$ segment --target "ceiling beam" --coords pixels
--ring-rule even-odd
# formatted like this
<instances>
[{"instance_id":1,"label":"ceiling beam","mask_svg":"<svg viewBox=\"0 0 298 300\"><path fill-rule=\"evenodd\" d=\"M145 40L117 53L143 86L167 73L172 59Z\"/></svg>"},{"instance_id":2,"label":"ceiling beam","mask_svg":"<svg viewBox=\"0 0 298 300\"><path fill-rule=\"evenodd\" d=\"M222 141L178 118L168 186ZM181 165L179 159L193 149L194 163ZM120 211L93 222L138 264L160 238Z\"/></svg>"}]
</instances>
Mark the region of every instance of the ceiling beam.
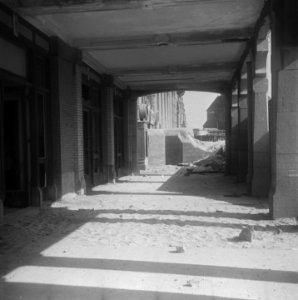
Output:
<instances>
[{"instance_id":1,"label":"ceiling beam","mask_svg":"<svg viewBox=\"0 0 298 300\"><path fill-rule=\"evenodd\" d=\"M218 82L198 83L189 82L185 83L165 83L163 84L159 83L148 85L149 84L139 85L134 86L132 85L128 87L133 91L136 91L140 93L161 92L165 91L184 90L204 91L209 92L220 93L224 91L228 88L229 85L225 82Z\"/></svg>"},{"instance_id":2,"label":"ceiling beam","mask_svg":"<svg viewBox=\"0 0 298 300\"><path fill-rule=\"evenodd\" d=\"M174 66L153 68L143 69L109 69L108 72L114 76L140 76L140 77L148 75L170 75L183 74L187 73L188 74L192 74L206 72L229 71L233 71L237 67L237 63L231 62L227 62L223 63L202 64L190 65Z\"/></svg>"},{"instance_id":3,"label":"ceiling beam","mask_svg":"<svg viewBox=\"0 0 298 300\"><path fill-rule=\"evenodd\" d=\"M86 12L103 11L132 10L130 9L156 9L166 7L185 6L189 5L208 4L208 5L226 2L231 2L231 0L107 0L58 0L19 0L17 1L12 0L4 2L8 2L22 14L29 16L44 15L53 14L76 13Z\"/></svg>"},{"instance_id":4,"label":"ceiling beam","mask_svg":"<svg viewBox=\"0 0 298 300\"><path fill-rule=\"evenodd\" d=\"M75 39L72 42L73 46L81 49L90 51L94 50L108 51L113 50L136 49L155 47L178 46L190 46L210 44L229 43L242 43L248 41L252 33L252 28L246 28L244 29L236 29L216 30L205 32L200 31L196 32L172 33L154 35L127 37L121 37L121 36L108 39L99 38Z\"/></svg>"}]
</instances>

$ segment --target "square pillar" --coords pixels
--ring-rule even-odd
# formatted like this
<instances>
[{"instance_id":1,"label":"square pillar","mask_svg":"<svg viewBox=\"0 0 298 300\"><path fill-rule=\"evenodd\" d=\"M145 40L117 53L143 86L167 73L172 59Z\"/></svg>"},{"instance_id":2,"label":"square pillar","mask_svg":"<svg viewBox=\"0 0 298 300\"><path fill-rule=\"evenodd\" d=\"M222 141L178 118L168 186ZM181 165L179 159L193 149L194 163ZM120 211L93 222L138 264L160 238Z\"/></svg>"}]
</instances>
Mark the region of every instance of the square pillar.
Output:
<instances>
[{"instance_id":1,"label":"square pillar","mask_svg":"<svg viewBox=\"0 0 298 300\"><path fill-rule=\"evenodd\" d=\"M278 1L273 0L273 14L272 38L272 68L273 92L272 97L273 101L272 110L272 150L271 154L272 160L272 181L270 195L270 211L273 218L286 217L298 217L298 31L297 33L298 24L297 13L298 5L297 1L288 0Z\"/></svg>"},{"instance_id":2,"label":"square pillar","mask_svg":"<svg viewBox=\"0 0 298 300\"><path fill-rule=\"evenodd\" d=\"M52 38L52 45L54 50L51 60L51 73L52 77L51 84L52 91L51 96L51 108L52 140L52 152L50 158L50 177L51 184L49 187L49 193L51 198L59 198L74 197L79 190L84 187L83 168L81 160L83 159L82 132L81 92L80 67L79 65L81 60L80 53L75 49L66 44L57 38Z\"/></svg>"},{"instance_id":3,"label":"square pillar","mask_svg":"<svg viewBox=\"0 0 298 300\"><path fill-rule=\"evenodd\" d=\"M4 168L3 163L4 165L3 137L3 109L2 94L2 90L1 81L0 83L0 224L2 223L4 212Z\"/></svg>"},{"instance_id":4,"label":"square pillar","mask_svg":"<svg viewBox=\"0 0 298 300\"><path fill-rule=\"evenodd\" d=\"M131 169L132 173L138 172L138 160L137 139L137 97L131 97L128 104L129 104L129 156L129 162Z\"/></svg>"},{"instance_id":5,"label":"square pillar","mask_svg":"<svg viewBox=\"0 0 298 300\"><path fill-rule=\"evenodd\" d=\"M237 175L238 169L238 121L239 115L238 110L239 112L238 99L238 90L234 90L232 94L231 103L230 114L231 112L231 137L230 141L231 161L230 169L231 171L231 175Z\"/></svg>"},{"instance_id":6,"label":"square pillar","mask_svg":"<svg viewBox=\"0 0 298 300\"><path fill-rule=\"evenodd\" d=\"M237 180L240 182L246 182L247 178L248 168L248 105L247 84L247 80L241 80L241 90L238 99L238 108L239 106L238 113L238 165Z\"/></svg>"},{"instance_id":7,"label":"square pillar","mask_svg":"<svg viewBox=\"0 0 298 300\"><path fill-rule=\"evenodd\" d=\"M86 191L86 184L84 174L84 155L83 132L83 110L82 87L82 74L80 65L76 64L75 67L75 79L74 99L76 108L75 115L75 139L74 152L75 150L74 157L75 177L75 181L76 193L83 195Z\"/></svg>"},{"instance_id":8,"label":"square pillar","mask_svg":"<svg viewBox=\"0 0 298 300\"><path fill-rule=\"evenodd\" d=\"M107 181L112 181L116 178L115 165L115 160L114 137L114 97L113 78L110 76L105 76L104 80L102 108L103 110L103 126L104 130L103 135L103 144L104 168L105 176Z\"/></svg>"},{"instance_id":9,"label":"square pillar","mask_svg":"<svg viewBox=\"0 0 298 300\"><path fill-rule=\"evenodd\" d=\"M226 137L225 135L226 143L226 160L225 175L231 175L231 167L232 169L231 162L231 158L232 152L231 154L232 148L231 150L232 134L232 119L231 112L232 106L231 108L232 102L232 94L231 92L227 92L224 96L225 104L225 125Z\"/></svg>"},{"instance_id":10,"label":"square pillar","mask_svg":"<svg viewBox=\"0 0 298 300\"><path fill-rule=\"evenodd\" d=\"M255 77L253 83L254 100L253 123L253 166L252 189L252 195L260 197L267 197L269 192L270 180L270 166L269 143L269 134L268 111L267 91L268 89L268 79L265 77Z\"/></svg>"},{"instance_id":11,"label":"square pillar","mask_svg":"<svg viewBox=\"0 0 298 300\"><path fill-rule=\"evenodd\" d=\"M144 170L146 169L147 161L146 155L147 139L147 126L146 122L143 122L139 121L137 125L137 145L138 165L138 170Z\"/></svg>"}]
</instances>

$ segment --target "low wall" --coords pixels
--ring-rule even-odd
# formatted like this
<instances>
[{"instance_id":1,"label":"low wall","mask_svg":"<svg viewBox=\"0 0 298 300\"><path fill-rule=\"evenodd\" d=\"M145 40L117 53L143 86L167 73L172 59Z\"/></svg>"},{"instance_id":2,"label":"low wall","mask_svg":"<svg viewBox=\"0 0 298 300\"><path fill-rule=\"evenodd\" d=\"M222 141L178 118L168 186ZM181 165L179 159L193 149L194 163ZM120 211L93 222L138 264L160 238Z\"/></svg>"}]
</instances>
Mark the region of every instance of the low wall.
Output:
<instances>
[{"instance_id":1,"label":"low wall","mask_svg":"<svg viewBox=\"0 0 298 300\"><path fill-rule=\"evenodd\" d=\"M165 135L164 130L160 129L149 129L148 132L148 164L153 166L164 165L166 164L166 160L165 139Z\"/></svg>"}]
</instances>

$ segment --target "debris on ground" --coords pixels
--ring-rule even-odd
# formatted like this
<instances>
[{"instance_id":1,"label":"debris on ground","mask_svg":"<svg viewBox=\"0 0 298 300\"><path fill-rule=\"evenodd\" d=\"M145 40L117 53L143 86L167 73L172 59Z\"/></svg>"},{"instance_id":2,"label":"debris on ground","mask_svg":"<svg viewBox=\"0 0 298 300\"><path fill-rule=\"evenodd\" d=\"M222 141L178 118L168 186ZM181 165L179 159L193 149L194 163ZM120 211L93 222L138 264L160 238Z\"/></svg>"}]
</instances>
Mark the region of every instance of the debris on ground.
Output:
<instances>
[{"instance_id":1,"label":"debris on ground","mask_svg":"<svg viewBox=\"0 0 298 300\"><path fill-rule=\"evenodd\" d=\"M225 166L225 147L223 143L217 143L214 143L213 147L209 146L214 152L208 156L204 158L197 161L194 161L186 170L186 176L187 176L194 173L204 174L205 173L219 173L224 172Z\"/></svg>"},{"instance_id":2,"label":"debris on ground","mask_svg":"<svg viewBox=\"0 0 298 300\"><path fill-rule=\"evenodd\" d=\"M187 287L192 287L192 285L191 280L189 280L182 286Z\"/></svg>"},{"instance_id":3,"label":"debris on ground","mask_svg":"<svg viewBox=\"0 0 298 300\"><path fill-rule=\"evenodd\" d=\"M169 252L174 253L184 253L185 251L184 247L182 246L177 246L176 245L175 250Z\"/></svg>"},{"instance_id":4,"label":"debris on ground","mask_svg":"<svg viewBox=\"0 0 298 300\"><path fill-rule=\"evenodd\" d=\"M238 236L233 239L234 241L245 242L252 242L253 237L254 233L254 231L253 227L246 227L244 228L243 228L239 234L239 236Z\"/></svg>"}]
</instances>

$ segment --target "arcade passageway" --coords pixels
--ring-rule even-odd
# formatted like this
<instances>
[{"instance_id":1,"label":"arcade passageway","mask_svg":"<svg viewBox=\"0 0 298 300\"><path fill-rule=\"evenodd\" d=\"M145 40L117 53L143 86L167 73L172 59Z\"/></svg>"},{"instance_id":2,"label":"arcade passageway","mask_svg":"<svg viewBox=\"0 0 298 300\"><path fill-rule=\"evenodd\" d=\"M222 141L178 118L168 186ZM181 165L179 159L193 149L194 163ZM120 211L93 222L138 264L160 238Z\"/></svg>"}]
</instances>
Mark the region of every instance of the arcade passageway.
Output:
<instances>
[{"instance_id":1,"label":"arcade passageway","mask_svg":"<svg viewBox=\"0 0 298 300\"><path fill-rule=\"evenodd\" d=\"M270 220L267 204L260 199L245 196L245 185L236 183L234 178L217 174L184 176L186 170L173 166L145 170L141 175L121 177L117 183L97 186L87 195L46 205L43 209L28 208L5 216L5 221L0 230L1 241L1 275L0 292L1 300L24 299L84 299L88 300L101 299L172 299L176 300L209 299L223 300L234 299L242 300L271 299L295 299L298 291L298 266L297 262L298 242L297 224L291 219ZM239 232L246 226L253 228L252 242L238 240Z\"/></svg>"}]
</instances>

